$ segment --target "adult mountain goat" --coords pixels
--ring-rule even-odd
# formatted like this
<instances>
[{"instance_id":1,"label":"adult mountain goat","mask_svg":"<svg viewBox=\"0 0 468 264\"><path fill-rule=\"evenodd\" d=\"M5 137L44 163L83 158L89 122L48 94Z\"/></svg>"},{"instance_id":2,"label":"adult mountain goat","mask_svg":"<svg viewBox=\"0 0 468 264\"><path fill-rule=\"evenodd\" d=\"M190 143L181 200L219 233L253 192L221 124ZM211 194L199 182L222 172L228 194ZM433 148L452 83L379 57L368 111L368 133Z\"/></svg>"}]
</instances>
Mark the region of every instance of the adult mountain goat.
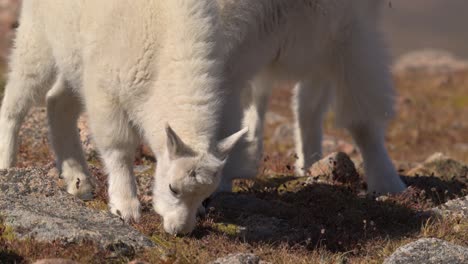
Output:
<instances>
[{"instance_id":1,"label":"adult mountain goat","mask_svg":"<svg viewBox=\"0 0 468 264\"><path fill-rule=\"evenodd\" d=\"M0 169L13 166L16 152L18 131L25 115L33 102L46 97L51 140L61 175L67 183L68 192L84 199L92 198L93 185L80 144L76 123L83 105L88 114L91 130L109 176L109 201L111 211L126 220L139 218L139 203L133 169L134 152L139 134L144 136L158 159L154 192L155 210L164 217L164 229L171 234L191 232L195 226L197 210L205 198L215 191L220 181L221 171L230 150L246 131L241 131L221 141L216 141L224 92L220 91L222 59L219 47L223 45L218 29L218 10L216 2L208 0L135 0L76 0L72 1L54 0L24 0L20 20L10 64L10 71L0 115Z\"/></svg>"},{"instance_id":2,"label":"adult mountain goat","mask_svg":"<svg viewBox=\"0 0 468 264\"><path fill-rule=\"evenodd\" d=\"M297 82L294 91L294 102L296 150L298 157L295 168L298 175L303 175L310 166L321 157L322 124L323 116L332 98L335 100L337 123L348 129L362 153L369 192L383 193L404 191L405 186L397 174L384 145L384 135L386 123L393 114L394 92L390 74L387 68L389 61L378 30L378 21L382 0L225 0L219 0L227 46L226 87L231 87L230 99L224 114L225 136L239 128L242 115L241 101L245 109L243 124L249 127L247 141L237 147L225 166L220 191L230 191L232 178L255 176L262 151L263 121L271 88L277 79Z\"/></svg>"}]
</instances>

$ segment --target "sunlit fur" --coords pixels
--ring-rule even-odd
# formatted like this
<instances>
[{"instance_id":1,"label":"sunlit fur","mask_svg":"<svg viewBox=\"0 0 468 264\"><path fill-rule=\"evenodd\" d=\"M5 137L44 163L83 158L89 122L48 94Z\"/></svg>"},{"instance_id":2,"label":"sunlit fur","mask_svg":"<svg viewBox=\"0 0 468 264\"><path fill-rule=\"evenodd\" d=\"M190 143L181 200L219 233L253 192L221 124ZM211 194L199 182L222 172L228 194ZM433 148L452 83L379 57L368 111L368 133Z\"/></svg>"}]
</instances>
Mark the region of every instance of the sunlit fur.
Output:
<instances>
[{"instance_id":1,"label":"sunlit fur","mask_svg":"<svg viewBox=\"0 0 468 264\"><path fill-rule=\"evenodd\" d=\"M51 139L60 172L67 183L67 191L84 199L92 199L93 185L80 144L76 123L82 108L87 112L93 137L109 175L109 198L110 210L125 220L138 219L140 215L136 184L132 168L135 148L140 136L144 136L158 159L154 199L157 210L163 217L165 230L173 234L190 232L196 223L194 215L204 198L210 195L219 183L219 173L230 150L247 130L219 142L216 139L224 93L220 90L222 57L220 53L223 42L218 30L219 24L217 2L208 0L133 1L127 0L76 0L72 1L54 0L24 0L22 9L20 23L10 61L10 71L0 115L0 168L13 167L18 140L18 131L25 115L33 102L46 99ZM169 158L167 123L171 126L187 150ZM172 199L168 183L172 183L184 196ZM190 169L199 170L198 176L194 180L186 173Z\"/></svg>"},{"instance_id":2,"label":"sunlit fur","mask_svg":"<svg viewBox=\"0 0 468 264\"><path fill-rule=\"evenodd\" d=\"M270 92L276 81L288 81L296 83L294 90L293 109L295 117L295 133L297 160L295 168L298 175L304 175L309 167L321 158L322 120L330 102L334 102L337 124L348 129L362 153L369 192L386 193L400 192L405 188L390 159L384 144L384 134L387 122L394 114L393 106L395 94L388 68L389 60L378 27L380 9L384 1L378 0L241 0L218 0L222 8L221 16L227 45L226 81L224 85L231 91L230 99L225 109L222 135L226 135L238 129L242 124L250 128L246 142L241 143L226 164L220 191L230 191L232 178L246 178L255 176L262 153L263 122Z\"/></svg>"}]
</instances>

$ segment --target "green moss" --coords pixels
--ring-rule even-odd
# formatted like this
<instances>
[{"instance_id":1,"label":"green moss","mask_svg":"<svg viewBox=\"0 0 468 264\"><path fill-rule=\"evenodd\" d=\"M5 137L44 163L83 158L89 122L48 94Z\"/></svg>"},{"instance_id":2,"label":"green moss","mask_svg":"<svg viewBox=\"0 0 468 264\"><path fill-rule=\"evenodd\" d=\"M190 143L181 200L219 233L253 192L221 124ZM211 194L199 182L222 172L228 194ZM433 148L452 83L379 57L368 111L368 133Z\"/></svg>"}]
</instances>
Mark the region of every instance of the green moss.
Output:
<instances>
[{"instance_id":1,"label":"green moss","mask_svg":"<svg viewBox=\"0 0 468 264\"><path fill-rule=\"evenodd\" d=\"M243 228L237 225L228 223L214 223L212 227L216 230L225 234L229 236L237 236L242 233L243 229Z\"/></svg>"},{"instance_id":2,"label":"green moss","mask_svg":"<svg viewBox=\"0 0 468 264\"><path fill-rule=\"evenodd\" d=\"M165 239L157 235L152 235L150 238L154 243L160 247L161 247L165 249L169 249L171 246L170 242L169 242Z\"/></svg>"},{"instance_id":3,"label":"green moss","mask_svg":"<svg viewBox=\"0 0 468 264\"><path fill-rule=\"evenodd\" d=\"M108 206L104 201L100 200L92 200L90 201L86 201L85 203L87 207L93 209L101 211L106 211L108 210Z\"/></svg>"},{"instance_id":4,"label":"green moss","mask_svg":"<svg viewBox=\"0 0 468 264\"><path fill-rule=\"evenodd\" d=\"M152 163L150 167L146 170L141 172L140 174L151 175L153 175L155 171L156 167L155 168L155 163Z\"/></svg>"},{"instance_id":5,"label":"green moss","mask_svg":"<svg viewBox=\"0 0 468 264\"><path fill-rule=\"evenodd\" d=\"M0 238L10 242L14 240L16 237L13 227L7 225L1 224L0 225L1 234Z\"/></svg>"},{"instance_id":6,"label":"green moss","mask_svg":"<svg viewBox=\"0 0 468 264\"><path fill-rule=\"evenodd\" d=\"M288 181L280 185L277 189L278 193L287 192L296 192L304 188L304 184L305 186L307 179L308 181L308 177L301 177L293 180Z\"/></svg>"},{"instance_id":7,"label":"green moss","mask_svg":"<svg viewBox=\"0 0 468 264\"><path fill-rule=\"evenodd\" d=\"M458 97L454 99L454 106L457 108L464 108L468 107L468 95L461 95L463 96L458 96Z\"/></svg>"}]
</instances>

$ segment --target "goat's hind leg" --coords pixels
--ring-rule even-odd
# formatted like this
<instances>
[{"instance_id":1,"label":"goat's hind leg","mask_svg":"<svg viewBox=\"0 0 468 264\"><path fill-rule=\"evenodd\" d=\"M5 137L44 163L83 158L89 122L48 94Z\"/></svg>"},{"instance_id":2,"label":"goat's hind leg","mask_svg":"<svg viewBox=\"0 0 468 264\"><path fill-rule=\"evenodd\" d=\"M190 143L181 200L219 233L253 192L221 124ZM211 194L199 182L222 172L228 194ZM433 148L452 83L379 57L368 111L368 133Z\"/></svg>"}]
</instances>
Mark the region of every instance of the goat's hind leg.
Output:
<instances>
[{"instance_id":1,"label":"goat's hind leg","mask_svg":"<svg viewBox=\"0 0 468 264\"><path fill-rule=\"evenodd\" d=\"M94 183L90 175L82 149L77 124L82 108L81 103L78 97L68 85L60 75L54 85L47 95L47 111L50 133L50 140L56 156L57 166L61 175L65 180L67 184L67 192L85 200L92 199L93 195Z\"/></svg>"},{"instance_id":2,"label":"goat's hind leg","mask_svg":"<svg viewBox=\"0 0 468 264\"><path fill-rule=\"evenodd\" d=\"M301 176L306 175L308 170L314 162L318 161L322 156L322 130L323 116L327 109L329 102L329 97L331 92L331 88L328 82L319 78L315 78L312 80L302 81L296 84L294 88L293 101L293 111L295 119L295 143L297 158L295 165L296 173Z\"/></svg>"},{"instance_id":3,"label":"goat's hind leg","mask_svg":"<svg viewBox=\"0 0 468 264\"><path fill-rule=\"evenodd\" d=\"M248 127L249 131L245 139L246 143L241 152L245 160L243 163L248 167L250 172L245 174L243 178L251 178L256 176L257 170L263 156L263 139L265 118L271 93L274 85L274 80L268 72L264 71L255 77L255 78L251 83L251 87L244 89L244 93L247 93L248 96L244 96L243 106L244 112L242 121L243 127Z\"/></svg>"},{"instance_id":4,"label":"goat's hind leg","mask_svg":"<svg viewBox=\"0 0 468 264\"><path fill-rule=\"evenodd\" d=\"M224 137L233 133L239 130L241 125L248 128L249 130L245 138L238 143L230 155L227 163L223 171L223 177L218 191L228 192L232 191L232 180L238 178L252 178L256 176L257 170L263 153L263 131L264 119L267 106L272 87L272 81L266 73L261 73L250 84L240 90L233 91L228 101L225 111L223 123L223 128L226 132L222 135Z\"/></svg>"},{"instance_id":5,"label":"goat's hind leg","mask_svg":"<svg viewBox=\"0 0 468 264\"><path fill-rule=\"evenodd\" d=\"M368 192L373 193L395 193L403 191L405 186L392 163L385 146L385 134L386 124L393 114L393 106L395 94L390 74L387 68L387 55L378 35L374 29L368 29L374 25L362 25L353 32L345 48L341 50L337 72L337 83L336 102L338 123L349 130L362 154L364 162Z\"/></svg>"}]
</instances>

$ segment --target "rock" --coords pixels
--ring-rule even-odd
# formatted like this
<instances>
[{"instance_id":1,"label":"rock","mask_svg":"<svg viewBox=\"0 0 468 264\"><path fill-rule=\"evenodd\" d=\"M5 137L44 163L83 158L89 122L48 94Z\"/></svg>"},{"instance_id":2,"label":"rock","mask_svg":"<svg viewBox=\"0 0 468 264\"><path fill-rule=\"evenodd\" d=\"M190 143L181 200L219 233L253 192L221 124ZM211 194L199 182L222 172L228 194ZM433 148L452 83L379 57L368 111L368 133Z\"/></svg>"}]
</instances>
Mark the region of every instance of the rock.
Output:
<instances>
[{"instance_id":1,"label":"rock","mask_svg":"<svg viewBox=\"0 0 468 264\"><path fill-rule=\"evenodd\" d=\"M134 260L128 263L129 264L149 264L149 262L138 260Z\"/></svg>"},{"instance_id":2,"label":"rock","mask_svg":"<svg viewBox=\"0 0 468 264\"><path fill-rule=\"evenodd\" d=\"M319 179L330 182L351 183L358 183L360 178L354 164L348 155L342 152L337 152L329 155L321 160L316 162L312 166L309 170L309 176L313 179Z\"/></svg>"},{"instance_id":3,"label":"rock","mask_svg":"<svg viewBox=\"0 0 468 264\"><path fill-rule=\"evenodd\" d=\"M236 254L231 254L225 257L221 258L220 258L212 262L209 263L211 264L267 264L268 262L261 261L259 257L253 254L241 253L234 253Z\"/></svg>"},{"instance_id":4,"label":"rock","mask_svg":"<svg viewBox=\"0 0 468 264\"><path fill-rule=\"evenodd\" d=\"M455 178L463 182L467 183L468 173L468 166L445 155L441 153L435 153L428 158L420 165L408 171L407 176L413 176L417 175L422 176L434 176L450 180Z\"/></svg>"},{"instance_id":5,"label":"rock","mask_svg":"<svg viewBox=\"0 0 468 264\"><path fill-rule=\"evenodd\" d=\"M426 49L428 50L413 51L401 56L396 62L393 67L394 72L399 73L448 73L460 70L468 69L468 62L455 57L454 55L447 51L441 50L436 50Z\"/></svg>"},{"instance_id":6,"label":"rock","mask_svg":"<svg viewBox=\"0 0 468 264\"><path fill-rule=\"evenodd\" d=\"M437 215L440 216L457 216L463 218L468 218L468 196L467 196L457 199L451 200L440 206L432 209L431 211Z\"/></svg>"},{"instance_id":7,"label":"rock","mask_svg":"<svg viewBox=\"0 0 468 264\"><path fill-rule=\"evenodd\" d=\"M409 263L414 264L451 263L449 264L468 263L468 248L456 245L439 239L431 238L424 238L408 244L398 249L389 257L385 259L384 264L405 264Z\"/></svg>"},{"instance_id":8,"label":"rock","mask_svg":"<svg viewBox=\"0 0 468 264\"><path fill-rule=\"evenodd\" d=\"M39 260L33 263L36 264L77 264L79 263L71 260L65 259L53 258L55 259L45 259Z\"/></svg>"},{"instance_id":9,"label":"rock","mask_svg":"<svg viewBox=\"0 0 468 264\"><path fill-rule=\"evenodd\" d=\"M103 248L113 251L117 255L131 256L137 250L155 245L149 239L128 225L124 224L120 219L110 213L87 208L82 201L70 195L60 188L53 178L49 177L46 169L36 168L28 169L18 169L0 170L0 210L5 224L13 228L17 237L21 239L32 237L39 241L58 241L65 244L85 241L90 241Z\"/></svg>"}]
</instances>

